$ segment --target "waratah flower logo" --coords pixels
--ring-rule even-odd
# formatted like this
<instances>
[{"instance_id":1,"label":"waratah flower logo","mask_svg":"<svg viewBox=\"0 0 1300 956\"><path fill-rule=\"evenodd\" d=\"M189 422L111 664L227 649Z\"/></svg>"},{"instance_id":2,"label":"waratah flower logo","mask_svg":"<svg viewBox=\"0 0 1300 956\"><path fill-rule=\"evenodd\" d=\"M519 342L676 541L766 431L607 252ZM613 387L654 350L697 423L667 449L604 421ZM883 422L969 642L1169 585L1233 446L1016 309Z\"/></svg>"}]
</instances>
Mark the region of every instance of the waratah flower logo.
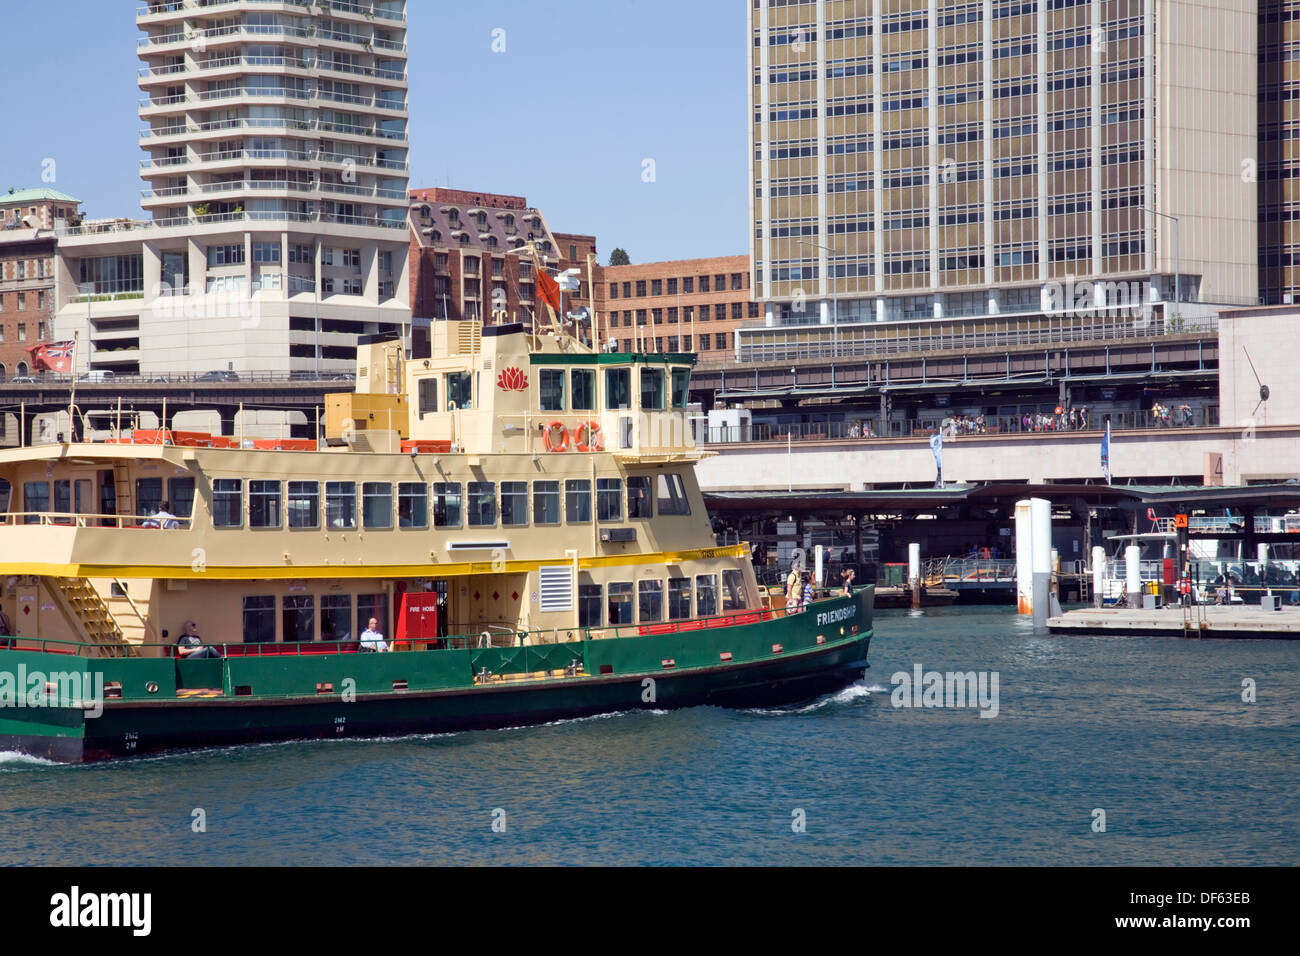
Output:
<instances>
[{"instance_id":1,"label":"waratah flower logo","mask_svg":"<svg viewBox=\"0 0 1300 956\"><path fill-rule=\"evenodd\" d=\"M508 367L501 371L497 380L497 387L502 390L509 391L525 391L528 387L528 381L521 369L514 367Z\"/></svg>"}]
</instances>

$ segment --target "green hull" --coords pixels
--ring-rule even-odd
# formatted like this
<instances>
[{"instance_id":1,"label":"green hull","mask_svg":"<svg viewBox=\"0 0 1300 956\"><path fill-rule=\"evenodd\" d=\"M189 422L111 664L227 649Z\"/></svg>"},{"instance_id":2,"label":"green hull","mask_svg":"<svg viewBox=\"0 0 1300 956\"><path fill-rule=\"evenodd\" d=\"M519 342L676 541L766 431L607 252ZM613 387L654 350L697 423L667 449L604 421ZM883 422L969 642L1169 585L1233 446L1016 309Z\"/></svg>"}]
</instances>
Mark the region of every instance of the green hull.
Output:
<instances>
[{"instance_id":1,"label":"green hull","mask_svg":"<svg viewBox=\"0 0 1300 956\"><path fill-rule=\"evenodd\" d=\"M0 652L0 670L21 664L28 673L77 671L111 689L101 713L81 707L0 707L0 748L69 763L177 749L271 741L450 732L524 725L633 709L669 709L701 705L743 707L780 705L806 700L849 684L863 673L870 641L873 589L864 587L851 597L819 602L800 615L671 633L514 648L439 650L385 654L316 654L195 661L84 658L33 652ZM529 678L525 675L562 670L574 663L582 665L579 676ZM485 682L474 679L486 669L497 677ZM219 696L180 696L221 691Z\"/></svg>"}]
</instances>

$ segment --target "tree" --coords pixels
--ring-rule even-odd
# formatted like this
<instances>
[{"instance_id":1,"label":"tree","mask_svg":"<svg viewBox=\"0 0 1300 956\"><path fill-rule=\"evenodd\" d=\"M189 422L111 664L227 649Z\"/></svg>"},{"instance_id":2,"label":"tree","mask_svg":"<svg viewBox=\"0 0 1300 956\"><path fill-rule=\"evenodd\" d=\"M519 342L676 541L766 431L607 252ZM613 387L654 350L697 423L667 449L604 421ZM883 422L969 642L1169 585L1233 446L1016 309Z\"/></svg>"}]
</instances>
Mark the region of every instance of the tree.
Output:
<instances>
[{"instance_id":1,"label":"tree","mask_svg":"<svg viewBox=\"0 0 1300 956\"><path fill-rule=\"evenodd\" d=\"M630 264L630 258L627 252L620 247L615 249L610 253L609 266L622 266Z\"/></svg>"}]
</instances>

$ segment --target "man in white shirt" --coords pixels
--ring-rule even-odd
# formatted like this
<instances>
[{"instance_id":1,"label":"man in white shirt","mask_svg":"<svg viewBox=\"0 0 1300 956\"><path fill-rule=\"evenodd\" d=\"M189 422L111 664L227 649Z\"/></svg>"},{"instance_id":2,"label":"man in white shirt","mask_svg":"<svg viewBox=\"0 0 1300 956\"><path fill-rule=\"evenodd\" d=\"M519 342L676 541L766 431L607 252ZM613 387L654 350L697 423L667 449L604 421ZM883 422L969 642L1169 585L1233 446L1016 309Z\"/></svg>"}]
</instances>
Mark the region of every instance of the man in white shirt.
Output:
<instances>
[{"instance_id":1,"label":"man in white shirt","mask_svg":"<svg viewBox=\"0 0 1300 956\"><path fill-rule=\"evenodd\" d=\"M378 619L371 617L368 622L366 630L362 632L360 639L360 651L365 652L384 652L389 650L388 645L383 636L378 629Z\"/></svg>"}]
</instances>

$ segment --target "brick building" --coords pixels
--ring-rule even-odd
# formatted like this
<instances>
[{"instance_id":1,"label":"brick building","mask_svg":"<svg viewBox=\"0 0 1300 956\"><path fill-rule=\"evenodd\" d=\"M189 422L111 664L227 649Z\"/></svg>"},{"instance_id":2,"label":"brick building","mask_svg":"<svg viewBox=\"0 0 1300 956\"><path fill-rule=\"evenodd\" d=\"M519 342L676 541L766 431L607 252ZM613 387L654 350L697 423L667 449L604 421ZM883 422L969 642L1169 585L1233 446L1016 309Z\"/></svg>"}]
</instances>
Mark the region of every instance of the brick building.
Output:
<instances>
[{"instance_id":1,"label":"brick building","mask_svg":"<svg viewBox=\"0 0 1300 956\"><path fill-rule=\"evenodd\" d=\"M531 256L510 253L525 246L531 240L548 266L558 273L570 268L578 269L578 288L565 294L564 311L573 311L590 301L585 257L597 250L594 236L552 233L540 211L529 206L525 197L449 188L413 189L410 208L411 235L410 296L417 325L423 320L482 318L491 325L494 312L505 312L508 320L531 326L539 304ZM427 337L417 332L416 354L425 354Z\"/></svg>"},{"instance_id":2,"label":"brick building","mask_svg":"<svg viewBox=\"0 0 1300 956\"><path fill-rule=\"evenodd\" d=\"M79 222L79 200L48 188L38 188L0 194L0 381L30 374L29 347L49 340L51 334L55 284L56 227Z\"/></svg>"},{"instance_id":3,"label":"brick building","mask_svg":"<svg viewBox=\"0 0 1300 956\"><path fill-rule=\"evenodd\" d=\"M604 344L616 339L618 351L697 351L702 364L721 364L732 360L736 327L760 315L750 289L750 263L747 255L601 267L597 275L598 332Z\"/></svg>"}]
</instances>

